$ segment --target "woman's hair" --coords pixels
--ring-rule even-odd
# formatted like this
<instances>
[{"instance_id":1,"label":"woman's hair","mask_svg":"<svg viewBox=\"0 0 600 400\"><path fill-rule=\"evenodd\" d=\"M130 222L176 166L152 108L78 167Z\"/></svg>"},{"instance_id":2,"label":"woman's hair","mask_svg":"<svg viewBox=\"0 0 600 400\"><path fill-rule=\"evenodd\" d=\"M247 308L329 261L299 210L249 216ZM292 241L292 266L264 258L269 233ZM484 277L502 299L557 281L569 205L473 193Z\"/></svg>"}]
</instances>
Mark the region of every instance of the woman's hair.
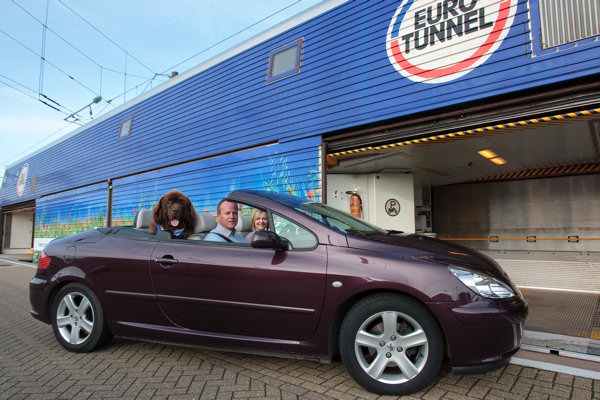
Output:
<instances>
[{"instance_id":1,"label":"woman's hair","mask_svg":"<svg viewBox=\"0 0 600 400\"><path fill-rule=\"evenodd\" d=\"M253 214L251 218L251 225L253 232L255 229L255 222L258 217L259 214L263 213L267 214L266 210L256 209ZM265 229L268 229L268 226L269 224L267 219L267 225Z\"/></svg>"}]
</instances>

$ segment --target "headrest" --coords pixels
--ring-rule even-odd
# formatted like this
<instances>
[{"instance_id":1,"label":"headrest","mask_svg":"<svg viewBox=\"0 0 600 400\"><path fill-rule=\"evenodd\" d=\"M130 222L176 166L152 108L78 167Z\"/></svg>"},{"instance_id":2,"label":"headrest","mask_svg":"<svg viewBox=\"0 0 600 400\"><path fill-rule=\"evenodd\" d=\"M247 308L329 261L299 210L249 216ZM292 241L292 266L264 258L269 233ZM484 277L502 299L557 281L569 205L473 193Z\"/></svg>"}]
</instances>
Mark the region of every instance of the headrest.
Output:
<instances>
[{"instance_id":1,"label":"headrest","mask_svg":"<svg viewBox=\"0 0 600 400\"><path fill-rule=\"evenodd\" d=\"M194 232L198 233L199 232L207 232L211 230L217 226L217 223L213 215L209 212L196 212L196 223Z\"/></svg>"},{"instance_id":2,"label":"headrest","mask_svg":"<svg viewBox=\"0 0 600 400\"><path fill-rule=\"evenodd\" d=\"M143 209L136 213L134 220L134 228L141 229L148 229L152 220L152 210L147 209Z\"/></svg>"},{"instance_id":3,"label":"headrest","mask_svg":"<svg viewBox=\"0 0 600 400\"><path fill-rule=\"evenodd\" d=\"M247 216L243 215L239 215L238 218L238 222L235 228L236 232L248 232L252 230L251 222L251 218Z\"/></svg>"}]
</instances>

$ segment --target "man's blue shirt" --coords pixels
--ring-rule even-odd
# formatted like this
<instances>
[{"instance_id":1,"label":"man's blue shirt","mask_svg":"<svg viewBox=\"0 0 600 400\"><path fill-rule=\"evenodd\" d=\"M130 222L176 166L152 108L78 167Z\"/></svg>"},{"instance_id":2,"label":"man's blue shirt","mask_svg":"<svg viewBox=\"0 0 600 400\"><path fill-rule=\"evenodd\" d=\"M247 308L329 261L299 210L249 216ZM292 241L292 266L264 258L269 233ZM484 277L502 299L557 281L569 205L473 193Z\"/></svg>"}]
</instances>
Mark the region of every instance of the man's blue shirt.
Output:
<instances>
[{"instance_id":1,"label":"man's blue shirt","mask_svg":"<svg viewBox=\"0 0 600 400\"><path fill-rule=\"evenodd\" d=\"M233 242L238 243L246 243L246 242L243 236L234 230L229 230L219 224L207 234L203 240L207 241L211 241L226 242L226 240L222 237L217 234L218 233L229 239Z\"/></svg>"}]
</instances>

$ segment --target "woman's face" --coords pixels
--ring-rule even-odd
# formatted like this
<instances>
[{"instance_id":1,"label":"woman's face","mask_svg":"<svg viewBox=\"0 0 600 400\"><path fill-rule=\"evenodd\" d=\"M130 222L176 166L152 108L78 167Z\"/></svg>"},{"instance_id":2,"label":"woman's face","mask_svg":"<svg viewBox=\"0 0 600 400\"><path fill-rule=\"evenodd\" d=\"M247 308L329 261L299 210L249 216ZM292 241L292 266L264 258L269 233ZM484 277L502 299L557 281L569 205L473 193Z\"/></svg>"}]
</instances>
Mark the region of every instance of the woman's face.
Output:
<instances>
[{"instance_id":1,"label":"woman's face","mask_svg":"<svg viewBox=\"0 0 600 400\"><path fill-rule=\"evenodd\" d=\"M263 211L257 211L257 214L254 223L254 230L258 231L260 230L264 230L268 227L268 222L267 213Z\"/></svg>"}]
</instances>

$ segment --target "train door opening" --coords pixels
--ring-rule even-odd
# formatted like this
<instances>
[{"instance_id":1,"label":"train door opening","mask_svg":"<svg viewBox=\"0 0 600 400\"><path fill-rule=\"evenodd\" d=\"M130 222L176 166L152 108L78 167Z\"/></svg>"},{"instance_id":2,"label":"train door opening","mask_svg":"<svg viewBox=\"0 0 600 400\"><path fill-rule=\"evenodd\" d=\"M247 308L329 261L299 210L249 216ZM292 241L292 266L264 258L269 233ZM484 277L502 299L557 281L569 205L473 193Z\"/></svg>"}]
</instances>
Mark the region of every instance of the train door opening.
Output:
<instances>
[{"instance_id":1,"label":"train door opening","mask_svg":"<svg viewBox=\"0 0 600 400\"><path fill-rule=\"evenodd\" d=\"M529 333L523 343L563 349L600 356L600 202L600 108L492 125L464 126L451 131L441 131L430 125L415 129L398 141L381 142L381 135L371 135L362 139L347 134L343 139L328 141L326 200L336 206L349 212L352 193L357 190L363 199L363 218L380 225L371 210L375 207L385 211L385 201L371 202L379 197L397 200L403 193L409 200L402 205L410 210L412 225L388 215L387 228L428 235L474 248L495 259L518 286L530 304L531 315L525 326ZM377 176L394 176L399 182L390 181L378 188L370 183ZM408 180L413 183L409 191L400 183Z\"/></svg>"},{"instance_id":2,"label":"train door opening","mask_svg":"<svg viewBox=\"0 0 600 400\"><path fill-rule=\"evenodd\" d=\"M35 212L35 208L26 208L7 211L3 211L2 234L2 253L8 255L14 256L26 260L31 259L33 240L34 220Z\"/></svg>"}]
</instances>

